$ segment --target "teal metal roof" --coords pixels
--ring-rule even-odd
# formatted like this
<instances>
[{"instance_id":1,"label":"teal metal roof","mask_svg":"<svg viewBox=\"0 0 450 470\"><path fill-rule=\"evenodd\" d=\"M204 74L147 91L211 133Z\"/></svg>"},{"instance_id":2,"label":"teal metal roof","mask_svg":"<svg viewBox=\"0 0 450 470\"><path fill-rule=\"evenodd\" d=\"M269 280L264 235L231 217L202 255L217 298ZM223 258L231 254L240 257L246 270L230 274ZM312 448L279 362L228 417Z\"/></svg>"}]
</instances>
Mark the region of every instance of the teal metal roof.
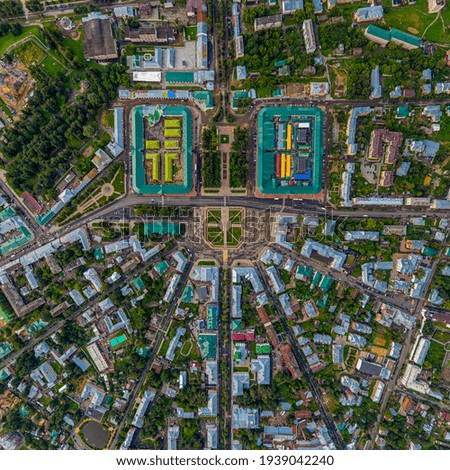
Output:
<instances>
[{"instance_id":1,"label":"teal metal roof","mask_svg":"<svg viewBox=\"0 0 450 470\"><path fill-rule=\"evenodd\" d=\"M409 33L402 31L399 30L395 28L391 28L391 38L394 39L413 45L413 46L420 47L422 40L419 38Z\"/></svg>"},{"instance_id":2,"label":"teal metal roof","mask_svg":"<svg viewBox=\"0 0 450 470\"><path fill-rule=\"evenodd\" d=\"M166 82L177 83L193 83L194 81L194 72L166 72Z\"/></svg>"},{"instance_id":3,"label":"teal metal roof","mask_svg":"<svg viewBox=\"0 0 450 470\"><path fill-rule=\"evenodd\" d=\"M183 166L183 184L149 184L145 181L144 158L144 106L137 106L132 111L132 166L133 190L139 194L188 194L192 189L192 116L190 111L187 107L181 106L168 106L164 108L164 116L178 116L182 117L182 144Z\"/></svg>"},{"instance_id":4,"label":"teal metal roof","mask_svg":"<svg viewBox=\"0 0 450 470\"><path fill-rule=\"evenodd\" d=\"M387 41L391 41L391 35L390 31L386 30L374 25L369 25L365 33L378 37Z\"/></svg>"},{"instance_id":5,"label":"teal metal roof","mask_svg":"<svg viewBox=\"0 0 450 470\"><path fill-rule=\"evenodd\" d=\"M277 194L288 195L315 194L319 193L322 187L323 129L323 112L318 108L311 108L291 106L283 107L265 107L258 113L258 160L257 169L258 189L263 194ZM312 147L311 152L312 164L310 185L305 185L300 181L292 180L291 184L281 185L275 175L276 154L282 152L276 149L276 129L274 123L275 117L286 123L291 120L297 122L310 121L312 129Z\"/></svg>"},{"instance_id":6,"label":"teal metal roof","mask_svg":"<svg viewBox=\"0 0 450 470\"><path fill-rule=\"evenodd\" d=\"M205 103L206 107L206 109L210 109L214 107L214 98L212 92L210 91L204 90L206 91L194 91L194 98Z\"/></svg>"}]
</instances>

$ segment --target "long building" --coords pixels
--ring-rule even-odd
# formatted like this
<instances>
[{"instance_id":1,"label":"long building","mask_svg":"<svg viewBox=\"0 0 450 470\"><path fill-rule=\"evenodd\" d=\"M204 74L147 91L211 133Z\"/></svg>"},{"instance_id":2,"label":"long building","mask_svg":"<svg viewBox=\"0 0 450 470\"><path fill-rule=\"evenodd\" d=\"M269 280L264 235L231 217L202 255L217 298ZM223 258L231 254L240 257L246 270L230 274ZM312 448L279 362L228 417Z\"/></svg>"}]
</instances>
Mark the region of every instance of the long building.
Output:
<instances>
[{"instance_id":1,"label":"long building","mask_svg":"<svg viewBox=\"0 0 450 470\"><path fill-rule=\"evenodd\" d=\"M169 23L160 22L158 23L146 23L138 28L131 28L127 25L124 30L124 40L135 43L152 44L167 45L177 41L178 39L178 30L176 26Z\"/></svg>"},{"instance_id":2,"label":"long building","mask_svg":"<svg viewBox=\"0 0 450 470\"><path fill-rule=\"evenodd\" d=\"M302 28L305 44L307 55L315 52L317 48L316 37L315 39L314 22L310 19L308 19L303 22Z\"/></svg>"}]
</instances>

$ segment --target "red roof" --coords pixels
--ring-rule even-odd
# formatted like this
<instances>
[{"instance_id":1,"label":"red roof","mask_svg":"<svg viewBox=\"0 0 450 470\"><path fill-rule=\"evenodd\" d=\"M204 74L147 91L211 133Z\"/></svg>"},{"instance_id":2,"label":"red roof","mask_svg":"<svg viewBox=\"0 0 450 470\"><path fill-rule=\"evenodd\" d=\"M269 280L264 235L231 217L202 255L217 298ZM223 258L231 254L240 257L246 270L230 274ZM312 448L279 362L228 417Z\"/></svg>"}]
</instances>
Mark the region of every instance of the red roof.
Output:
<instances>
[{"instance_id":1,"label":"red roof","mask_svg":"<svg viewBox=\"0 0 450 470\"><path fill-rule=\"evenodd\" d=\"M42 207L29 192L25 191L22 194L22 196L33 208L36 212L40 211L42 208Z\"/></svg>"},{"instance_id":2,"label":"red roof","mask_svg":"<svg viewBox=\"0 0 450 470\"><path fill-rule=\"evenodd\" d=\"M235 341L254 341L255 339L254 331L252 330L246 332L232 333L232 340Z\"/></svg>"},{"instance_id":3,"label":"red roof","mask_svg":"<svg viewBox=\"0 0 450 470\"><path fill-rule=\"evenodd\" d=\"M257 308L258 313L260 316L261 320L264 324L270 322L270 319L266 311L264 306L261 306Z\"/></svg>"}]
</instances>

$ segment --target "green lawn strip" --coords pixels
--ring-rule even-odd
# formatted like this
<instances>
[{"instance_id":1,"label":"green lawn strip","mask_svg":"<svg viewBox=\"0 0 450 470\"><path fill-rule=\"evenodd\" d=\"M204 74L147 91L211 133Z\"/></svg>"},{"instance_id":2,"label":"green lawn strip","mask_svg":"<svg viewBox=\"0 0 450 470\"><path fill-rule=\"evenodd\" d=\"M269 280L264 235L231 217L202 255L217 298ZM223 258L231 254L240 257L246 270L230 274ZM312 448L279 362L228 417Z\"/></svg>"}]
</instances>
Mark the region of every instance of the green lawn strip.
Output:
<instances>
[{"instance_id":1,"label":"green lawn strip","mask_svg":"<svg viewBox=\"0 0 450 470\"><path fill-rule=\"evenodd\" d=\"M124 193L124 178L125 174L124 167L122 164L119 169L111 183L113 185L115 192L122 194Z\"/></svg>"}]
</instances>

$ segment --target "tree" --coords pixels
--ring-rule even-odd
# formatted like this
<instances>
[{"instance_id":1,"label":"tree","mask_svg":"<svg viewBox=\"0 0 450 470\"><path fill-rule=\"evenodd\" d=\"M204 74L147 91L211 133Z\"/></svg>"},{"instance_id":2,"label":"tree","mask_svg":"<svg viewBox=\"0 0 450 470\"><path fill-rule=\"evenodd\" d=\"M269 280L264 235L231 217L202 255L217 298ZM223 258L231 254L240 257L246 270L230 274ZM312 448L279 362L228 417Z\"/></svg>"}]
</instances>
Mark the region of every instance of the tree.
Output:
<instances>
[{"instance_id":1,"label":"tree","mask_svg":"<svg viewBox=\"0 0 450 470\"><path fill-rule=\"evenodd\" d=\"M22 355L20 355L16 361L15 368L16 375L18 378L22 378L29 374L29 373L39 365L39 361L36 357L34 353L33 349L25 351Z\"/></svg>"},{"instance_id":2,"label":"tree","mask_svg":"<svg viewBox=\"0 0 450 470\"><path fill-rule=\"evenodd\" d=\"M33 12L36 12L43 11L43 7L40 1L41 0L27 0L26 3L26 5L27 9Z\"/></svg>"},{"instance_id":3,"label":"tree","mask_svg":"<svg viewBox=\"0 0 450 470\"><path fill-rule=\"evenodd\" d=\"M22 34L23 30L23 28L21 24L19 23L13 23L10 28L11 32L14 36L18 36Z\"/></svg>"}]
</instances>

